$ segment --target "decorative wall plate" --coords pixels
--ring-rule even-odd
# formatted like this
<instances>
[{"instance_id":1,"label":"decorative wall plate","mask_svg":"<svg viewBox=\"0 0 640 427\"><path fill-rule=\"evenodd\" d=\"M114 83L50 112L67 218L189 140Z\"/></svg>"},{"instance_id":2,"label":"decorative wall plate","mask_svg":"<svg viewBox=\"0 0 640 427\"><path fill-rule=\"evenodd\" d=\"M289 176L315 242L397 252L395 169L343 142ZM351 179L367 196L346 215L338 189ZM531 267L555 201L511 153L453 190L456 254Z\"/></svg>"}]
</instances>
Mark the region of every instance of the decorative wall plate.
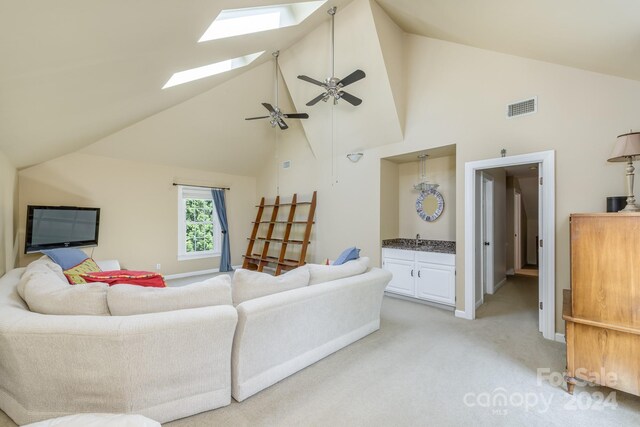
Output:
<instances>
[{"instance_id":1,"label":"decorative wall plate","mask_svg":"<svg viewBox=\"0 0 640 427\"><path fill-rule=\"evenodd\" d=\"M419 216L424 220L430 222L434 221L442 214L444 207L444 200L442 194L433 188L420 193L416 201L416 210Z\"/></svg>"}]
</instances>

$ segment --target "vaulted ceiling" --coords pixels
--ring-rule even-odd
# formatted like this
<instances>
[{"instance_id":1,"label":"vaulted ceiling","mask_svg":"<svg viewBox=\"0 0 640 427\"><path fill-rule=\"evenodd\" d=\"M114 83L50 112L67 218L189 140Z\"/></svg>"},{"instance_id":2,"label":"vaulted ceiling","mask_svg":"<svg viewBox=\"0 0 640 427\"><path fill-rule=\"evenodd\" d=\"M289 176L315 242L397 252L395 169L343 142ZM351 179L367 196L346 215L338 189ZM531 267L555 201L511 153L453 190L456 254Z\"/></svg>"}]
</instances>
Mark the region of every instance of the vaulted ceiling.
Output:
<instances>
[{"instance_id":1,"label":"vaulted ceiling","mask_svg":"<svg viewBox=\"0 0 640 427\"><path fill-rule=\"evenodd\" d=\"M20 168L83 148L96 154L142 157L161 162L175 161L185 166L240 173L250 171L272 148L273 133L266 123L246 123L241 118L262 113L258 103L273 98L271 51L283 50L283 67L290 78L298 72L320 77L328 70L297 70L292 58L305 57L300 48L318 50L318 55L328 61L326 45L314 47L307 37L315 31L326 32L328 21L326 10L331 6L347 7L351 0L330 0L299 26L197 44L197 40L222 9L288 3L292 0L127 0L38 0L20 1L0 0L0 149ZM482 48L628 78L640 80L640 2L633 0L539 0L531 3L506 0L377 0L384 11L405 31ZM378 46L364 39L365 50L376 54L366 66L383 68L366 70L372 78L360 86L362 98L376 101L370 84L383 81L386 100L393 104L397 122L402 126L402 105L395 66L399 56L380 39ZM175 72L263 50L267 52L248 67L163 90L164 83ZM374 18L361 22L362 29L382 25L377 6L373 4ZM292 89L293 104L298 106L312 88ZM208 158L217 153L221 159L206 161L195 153L206 145ZM362 64L348 64L349 56L337 54L345 71ZM169 144L178 144L184 154L163 150ZM392 130L391 139L401 138L402 128ZM288 101L288 93L282 89L283 104ZM322 60L308 63L320 68Z\"/></svg>"}]
</instances>

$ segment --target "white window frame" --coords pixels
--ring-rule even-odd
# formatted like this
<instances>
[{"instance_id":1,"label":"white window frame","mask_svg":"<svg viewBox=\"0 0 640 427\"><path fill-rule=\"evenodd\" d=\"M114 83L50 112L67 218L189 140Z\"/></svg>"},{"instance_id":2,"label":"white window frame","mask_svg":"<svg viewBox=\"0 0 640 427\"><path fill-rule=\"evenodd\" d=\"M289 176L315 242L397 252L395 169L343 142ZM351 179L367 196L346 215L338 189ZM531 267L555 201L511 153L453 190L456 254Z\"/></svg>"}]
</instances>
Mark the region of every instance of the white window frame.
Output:
<instances>
[{"instance_id":1,"label":"white window frame","mask_svg":"<svg viewBox=\"0 0 640 427\"><path fill-rule=\"evenodd\" d=\"M212 194L210 189L197 187L183 186L178 186L178 261L217 257L221 256L222 235L221 228L216 210L215 203L213 205L213 219L214 233L213 237L214 247L221 250L213 251L186 252L186 214L185 203L186 199L194 199L213 200Z\"/></svg>"}]
</instances>

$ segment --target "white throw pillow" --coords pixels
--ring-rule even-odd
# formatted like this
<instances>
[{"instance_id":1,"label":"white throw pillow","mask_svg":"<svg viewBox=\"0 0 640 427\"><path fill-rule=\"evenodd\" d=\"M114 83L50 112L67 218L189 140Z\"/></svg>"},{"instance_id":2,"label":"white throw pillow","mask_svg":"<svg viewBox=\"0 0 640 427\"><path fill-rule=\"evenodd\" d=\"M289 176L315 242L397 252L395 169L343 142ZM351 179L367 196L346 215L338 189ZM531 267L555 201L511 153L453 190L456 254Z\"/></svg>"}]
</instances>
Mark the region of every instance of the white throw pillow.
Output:
<instances>
[{"instance_id":1,"label":"white throw pillow","mask_svg":"<svg viewBox=\"0 0 640 427\"><path fill-rule=\"evenodd\" d=\"M309 272L306 266L302 266L288 272L279 276L273 276L266 273L259 272L243 269L239 269L234 272L232 291L234 305L238 305L245 301L277 293L307 286L309 282Z\"/></svg>"},{"instance_id":2,"label":"white throw pillow","mask_svg":"<svg viewBox=\"0 0 640 427\"><path fill-rule=\"evenodd\" d=\"M22 291L21 295L31 311L43 314L64 315L109 315L106 296L108 285L104 283L90 283L71 286L66 280L62 281L55 272L44 266L33 267L29 274L23 275L24 280L19 285Z\"/></svg>"},{"instance_id":3,"label":"white throw pillow","mask_svg":"<svg viewBox=\"0 0 640 427\"><path fill-rule=\"evenodd\" d=\"M112 285L107 292L107 298L110 311L112 316L120 316L151 313L162 312L219 305L232 305L231 290L231 280L229 275L220 275L199 283L195 283L179 287L155 288L124 284Z\"/></svg>"},{"instance_id":4,"label":"white throw pillow","mask_svg":"<svg viewBox=\"0 0 640 427\"><path fill-rule=\"evenodd\" d=\"M341 265L331 265L307 264L310 275L309 285L313 285L358 275L366 272L369 266L369 257L362 257L355 260L349 261Z\"/></svg>"}]
</instances>

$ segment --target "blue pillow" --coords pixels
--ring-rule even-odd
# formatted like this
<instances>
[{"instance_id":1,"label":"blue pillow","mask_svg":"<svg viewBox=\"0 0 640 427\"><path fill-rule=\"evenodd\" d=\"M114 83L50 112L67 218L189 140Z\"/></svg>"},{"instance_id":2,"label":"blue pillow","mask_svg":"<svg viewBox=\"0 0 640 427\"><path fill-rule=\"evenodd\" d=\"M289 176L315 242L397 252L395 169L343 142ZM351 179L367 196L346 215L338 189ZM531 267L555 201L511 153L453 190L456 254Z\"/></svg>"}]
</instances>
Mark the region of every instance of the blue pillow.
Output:
<instances>
[{"instance_id":1,"label":"blue pillow","mask_svg":"<svg viewBox=\"0 0 640 427\"><path fill-rule=\"evenodd\" d=\"M62 270L66 270L76 266L81 263L85 260L89 258L82 250L74 248L61 248L57 249L43 250L41 252L49 257L54 262L60 266Z\"/></svg>"},{"instance_id":2,"label":"blue pillow","mask_svg":"<svg viewBox=\"0 0 640 427\"><path fill-rule=\"evenodd\" d=\"M351 247L344 250L332 264L333 265L341 265L351 260L354 260L359 258L359 254L360 250L355 247Z\"/></svg>"}]
</instances>

